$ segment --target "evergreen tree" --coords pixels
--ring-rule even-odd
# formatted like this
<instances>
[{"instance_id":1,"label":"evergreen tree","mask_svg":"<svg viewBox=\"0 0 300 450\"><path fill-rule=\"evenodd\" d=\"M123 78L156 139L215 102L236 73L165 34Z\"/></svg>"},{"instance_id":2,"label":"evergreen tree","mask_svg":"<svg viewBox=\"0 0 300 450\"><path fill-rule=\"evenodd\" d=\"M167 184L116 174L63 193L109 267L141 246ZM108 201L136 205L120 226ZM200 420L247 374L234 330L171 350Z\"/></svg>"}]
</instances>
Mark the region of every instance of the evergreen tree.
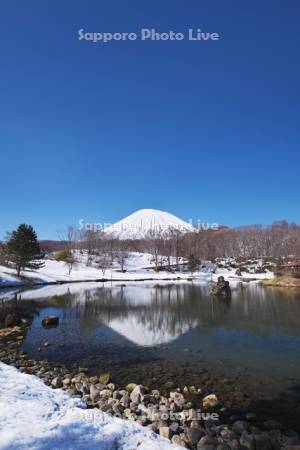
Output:
<instances>
[{"instance_id":1,"label":"evergreen tree","mask_svg":"<svg viewBox=\"0 0 300 450\"><path fill-rule=\"evenodd\" d=\"M194 256L192 253L190 256L189 254L187 266L189 271L192 273L195 271L198 265L198 261Z\"/></svg>"},{"instance_id":2,"label":"evergreen tree","mask_svg":"<svg viewBox=\"0 0 300 450\"><path fill-rule=\"evenodd\" d=\"M38 242L36 233L31 225L21 224L18 229L12 232L8 241L7 246L9 255L9 259L15 266L18 277L20 274L20 272L26 268L35 270L40 268L44 266L44 263L40 261L41 255L40 247Z\"/></svg>"}]
</instances>

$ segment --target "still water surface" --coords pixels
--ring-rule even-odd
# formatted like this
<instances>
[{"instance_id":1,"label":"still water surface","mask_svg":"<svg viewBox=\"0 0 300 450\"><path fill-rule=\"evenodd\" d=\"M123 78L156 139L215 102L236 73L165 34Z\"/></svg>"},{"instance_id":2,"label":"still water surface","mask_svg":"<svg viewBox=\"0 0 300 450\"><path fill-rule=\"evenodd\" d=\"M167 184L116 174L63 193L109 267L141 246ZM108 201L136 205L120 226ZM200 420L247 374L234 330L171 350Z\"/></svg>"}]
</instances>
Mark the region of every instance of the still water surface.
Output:
<instances>
[{"instance_id":1,"label":"still water surface","mask_svg":"<svg viewBox=\"0 0 300 450\"><path fill-rule=\"evenodd\" d=\"M149 369L159 366L161 370L168 368L166 376L171 376L171 367L183 367L187 364L194 373L204 368L230 376L244 371L248 383L255 382L265 383L265 389L278 382L283 387L300 381L300 291L266 288L255 284L237 285L233 290L232 299L227 301L212 299L209 294L209 286L204 284L178 283L177 284L81 285L50 286L39 289L25 291L17 295L13 302L34 307L35 315L22 349L28 351L29 357L85 366L96 372L108 370L116 376L120 373L127 378L134 375L142 377L141 373L149 363ZM40 321L47 315L57 315L60 319L60 327L44 330ZM45 342L51 343L48 347L43 346Z\"/></svg>"}]
</instances>

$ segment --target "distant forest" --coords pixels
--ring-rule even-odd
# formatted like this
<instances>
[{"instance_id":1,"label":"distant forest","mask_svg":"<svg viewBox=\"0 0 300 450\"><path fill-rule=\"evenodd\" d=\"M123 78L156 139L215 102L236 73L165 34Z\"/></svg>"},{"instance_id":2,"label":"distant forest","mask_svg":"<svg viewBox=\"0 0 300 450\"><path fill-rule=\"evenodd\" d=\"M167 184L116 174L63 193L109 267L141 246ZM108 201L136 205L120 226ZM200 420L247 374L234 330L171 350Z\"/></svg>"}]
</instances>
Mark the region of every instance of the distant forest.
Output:
<instances>
[{"instance_id":1,"label":"distant forest","mask_svg":"<svg viewBox=\"0 0 300 450\"><path fill-rule=\"evenodd\" d=\"M150 233L146 239L138 240L120 240L110 237L100 232L87 232L79 236L76 230L72 227L71 239L69 233L57 241L40 241L41 249L46 252L58 251L64 249L67 243L77 249L87 249L91 254L106 251L131 251L148 252L154 255L162 255L168 257L187 257L191 255L200 260L213 260L219 257L250 258L273 258L300 257L300 226L286 221L280 221L266 227L259 225L246 226L238 228L221 227L217 230L204 230L188 233L183 233L175 229L170 230L162 236L158 233Z\"/></svg>"}]
</instances>

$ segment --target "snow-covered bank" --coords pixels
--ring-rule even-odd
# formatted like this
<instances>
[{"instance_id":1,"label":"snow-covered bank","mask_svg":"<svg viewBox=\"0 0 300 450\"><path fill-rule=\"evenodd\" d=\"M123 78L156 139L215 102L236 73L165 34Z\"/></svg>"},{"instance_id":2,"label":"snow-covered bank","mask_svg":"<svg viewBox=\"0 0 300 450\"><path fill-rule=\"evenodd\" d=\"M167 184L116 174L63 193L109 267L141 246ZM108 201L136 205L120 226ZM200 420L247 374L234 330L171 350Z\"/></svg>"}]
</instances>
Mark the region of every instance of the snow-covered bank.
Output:
<instances>
[{"instance_id":1,"label":"snow-covered bank","mask_svg":"<svg viewBox=\"0 0 300 450\"><path fill-rule=\"evenodd\" d=\"M123 282L155 280L159 281L168 280L188 280L192 278L195 280L216 281L221 274L225 279L239 281L256 280L260 280L273 278L273 272L269 271L262 273L244 272L240 275L236 275L236 270L229 268L215 268L214 265L208 262L200 271L190 272L180 270L171 272L166 270L155 271L152 255L145 253L131 252L126 260L125 267L126 271L120 271L118 265L114 264L112 268L106 269L104 272L94 265L87 266L84 260L76 264L69 275L68 268L64 262L48 259L45 260L45 266L37 271L33 271L27 270L22 272L19 279L15 274L15 270L11 268L0 266L0 288L28 285L29 284L33 285L69 282L99 281L104 279L110 281L119 281ZM179 262L183 263L185 259L181 258Z\"/></svg>"},{"instance_id":2,"label":"snow-covered bank","mask_svg":"<svg viewBox=\"0 0 300 450\"><path fill-rule=\"evenodd\" d=\"M154 279L159 280L167 279L174 280L178 278L187 279L191 276L189 273L161 271L156 273L154 270L154 265L149 254L132 252L126 262L125 268L126 272L119 271L117 265L104 271L94 266L88 266L83 262L78 262L73 268L70 275L68 272L68 268L64 262L48 259L45 260L45 266L37 271L29 270L23 271L19 279L15 274L15 270L11 268L0 266L0 287L8 287L25 285L29 283L34 284L43 284L60 282L93 281L104 279L109 280L126 281Z\"/></svg>"},{"instance_id":3,"label":"snow-covered bank","mask_svg":"<svg viewBox=\"0 0 300 450\"><path fill-rule=\"evenodd\" d=\"M80 400L70 398L65 392L59 389L54 390L44 385L42 381L32 375L22 374L12 367L0 363L0 450L20 450L24 449L39 450L55 449L66 450L76 449L85 450L103 450L116 449L130 450L138 448L142 450L168 449L173 450L181 448L158 436L152 432L132 422L109 416L98 409L85 409L84 403Z\"/></svg>"}]
</instances>

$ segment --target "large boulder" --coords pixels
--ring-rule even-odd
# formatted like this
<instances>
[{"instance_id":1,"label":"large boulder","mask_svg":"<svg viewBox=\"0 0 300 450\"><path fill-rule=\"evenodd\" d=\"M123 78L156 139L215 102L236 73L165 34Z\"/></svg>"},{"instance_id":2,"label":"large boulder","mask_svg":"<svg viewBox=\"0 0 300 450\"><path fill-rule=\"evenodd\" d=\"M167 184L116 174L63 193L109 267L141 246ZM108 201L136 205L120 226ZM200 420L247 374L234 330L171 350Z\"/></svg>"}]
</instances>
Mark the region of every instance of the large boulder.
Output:
<instances>
[{"instance_id":1,"label":"large boulder","mask_svg":"<svg viewBox=\"0 0 300 450\"><path fill-rule=\"evenodd\" d=\"M227 298L231 296L231 289L228 281L225 281L225 280L223 276L219 276L216 284L213 288L211 292L212 295L215 296L219 297L223 297Z\"/></svg>"},{"instance_id":2,"label":"large boulder","mask_svg":"<svg viewBox=\"0 0 300 450\"><path fill-rule=\"evenodd\" d=\"M42 323L43 327L59 326L59 317L55 316L47 316L42 319Z\"/></svg>"}]
</instances>

